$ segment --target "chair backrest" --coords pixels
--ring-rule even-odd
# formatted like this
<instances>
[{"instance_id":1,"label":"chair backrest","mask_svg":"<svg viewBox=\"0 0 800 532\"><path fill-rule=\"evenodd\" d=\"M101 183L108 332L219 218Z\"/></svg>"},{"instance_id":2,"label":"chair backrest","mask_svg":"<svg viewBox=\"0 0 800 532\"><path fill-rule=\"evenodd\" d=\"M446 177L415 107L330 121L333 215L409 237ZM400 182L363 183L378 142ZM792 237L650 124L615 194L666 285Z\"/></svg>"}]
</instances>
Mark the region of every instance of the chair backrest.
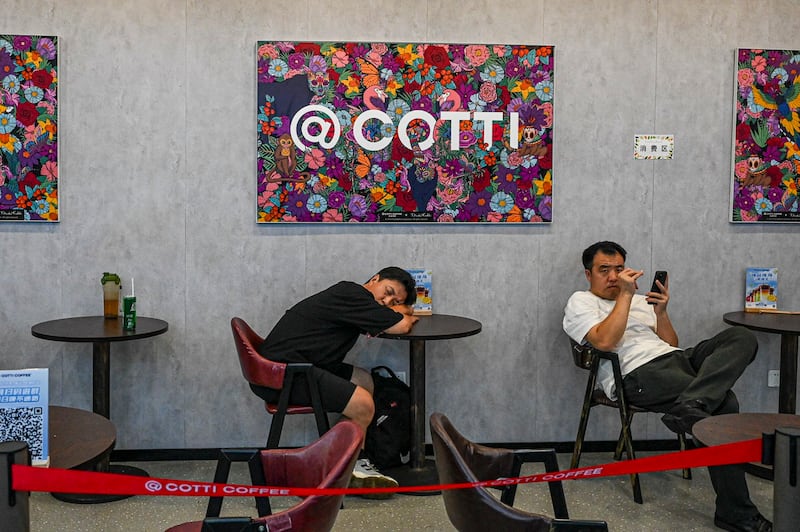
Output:
<instances>
[{"instance_id":1,"label":"chair backrest","mask_svg":"<svg viewBox=\"0 0 800 532\"><path fill-rule=\"evenodd\" d=\"M494 530L513 531L548 531L552 520L549 517L522 511L503 503L484 487L444 490L442 494L448 516L455 528L462 532ZM496 456L489 455L488 460L491 464L473 468L470 464L478 466L476 448L482 447L468 440L455 429L445 415L435 412L430 419L431 434L439 479L442 484L473 482L491 479L484 475L496 465L498 461L514 460L498 452ZM476 474L476 469L485 469L483 473Z\"/></svg>"},{"instance_id":2,"label":"chair backrest","mask_svg":"<svg viewBox=\"0 0 800 532\"><path fill-rule=\"evenodd\" d=\"M360 452L364 437L363 431L354 421L342 420L318 439L306 447L294 449L271 449L260 451L259 456L264 475L264 485L271 487L331 488L346 488L349 484L354 466ZM167 532L204 532L208 530L230 530L229 526L237 530L259 530L258 525L266 525L267 529L274 532L296 530L328 531L332 529L341 506L344 495L312 495L304 498L296 505L274 514L250 519L234 518L209 518L212 524L196 521L170 527Z\"/></svg>"},{"instance_id":3,"label":"chair backrest","mask_svg":"<svg viewBox=\"0 0 800 532\"><path fill-rule=\"evenodd\" d=\"M590 369L591 365L591 354L593 349L590 345L580 344L570 337L569 340L574 364L583 369Z\"/></svg>"},{"instance_id":4,"label":"chair backrest","mask_svg":"<svg viewBox=\"0 0 800 532\"><path fill-rule=\"evenodd\" d=\"M267 486L286 487L346 488L349 484L355 463L359 455L364 436L362 429L355 423L349 420L342 420L312 444L299 449L272 449L261 451L261 459ZM299 504L276 514L254 519L269 525L269 530L284 530L274 525L284 526L288 521L291 530L303 530L326 531L332 529L343 499L345 495L334 495L322 496L313 495L305 498Z\"/></svg>"},{"instance_id":5,"label":"chair backrest","mask_svg":"<svg viewBox=\"0 0 800 532\"><path fill-rule=\"evenodd\" d=\"M230 322L243 376L249 383L278 390L282 388L287 364L271 361L258 353L257 348L264 341L242 318L234 317Z\"/></svg>"}]
</instances>

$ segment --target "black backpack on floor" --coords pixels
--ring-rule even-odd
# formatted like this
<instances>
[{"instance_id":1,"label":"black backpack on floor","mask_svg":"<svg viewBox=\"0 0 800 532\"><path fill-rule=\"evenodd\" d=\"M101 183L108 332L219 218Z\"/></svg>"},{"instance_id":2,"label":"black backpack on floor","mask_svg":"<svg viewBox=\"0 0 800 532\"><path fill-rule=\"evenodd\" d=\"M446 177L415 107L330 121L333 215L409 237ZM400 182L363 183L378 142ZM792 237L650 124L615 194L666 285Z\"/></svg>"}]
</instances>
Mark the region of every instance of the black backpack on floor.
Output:
<instances>
[{"instance_id":1,"label":"black backpack on floor","mask_svg":"<svg viewBox=\"0 0 800 532\"><path fill-rule=\"evenodd\" d=\"M385 366L377 366L371 370L374 386L375 415L367 430L365 442L365 452L372 462L380 469L384 469L398 466L408 463L410 457L411 401L410 387L397 377L391 369Z\"/></svg>"}]
</instances>

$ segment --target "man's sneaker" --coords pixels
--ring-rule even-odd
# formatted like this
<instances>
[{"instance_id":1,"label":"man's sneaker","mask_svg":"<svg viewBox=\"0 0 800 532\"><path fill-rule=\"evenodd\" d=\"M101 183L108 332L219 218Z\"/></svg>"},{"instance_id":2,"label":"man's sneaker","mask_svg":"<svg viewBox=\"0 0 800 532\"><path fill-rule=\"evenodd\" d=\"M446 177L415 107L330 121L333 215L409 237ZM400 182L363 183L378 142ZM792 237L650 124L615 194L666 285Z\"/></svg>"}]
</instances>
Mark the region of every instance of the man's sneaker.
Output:
<instances>
[{"instance_id":1,"label":"man's sneaker","mask_svg":"<svg viewBox=\"0 0 800 532\"><path fill-rule=\"evenodd\" d=\"M365 458L357 459L352 475L349 488L395 488L399 485L396 480L388 476L381 474L371 461ZM392 497L394 493L369 493L360 495L364 498L371 499L387 499Z\"/></svg>"}]
</instances>

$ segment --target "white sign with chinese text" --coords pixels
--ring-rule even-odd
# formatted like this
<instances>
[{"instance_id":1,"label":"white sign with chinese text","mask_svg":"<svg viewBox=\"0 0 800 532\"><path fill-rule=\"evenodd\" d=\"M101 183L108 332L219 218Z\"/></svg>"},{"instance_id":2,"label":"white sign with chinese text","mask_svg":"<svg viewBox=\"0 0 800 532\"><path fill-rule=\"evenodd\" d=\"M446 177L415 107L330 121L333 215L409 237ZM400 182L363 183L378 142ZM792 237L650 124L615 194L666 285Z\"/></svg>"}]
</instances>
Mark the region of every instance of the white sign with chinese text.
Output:
<instances>
[{"instance_id":1,"label":"white sign with chinese text","mask_svg":"<svg viewBox=\"0 0 800 532\"><path fill-rule=\"evenodd\" d=\"M644 160L667 159L672 159L674 148L674 135L635 135L634 146L634 158Z\"/></svg>"}]
</instances>

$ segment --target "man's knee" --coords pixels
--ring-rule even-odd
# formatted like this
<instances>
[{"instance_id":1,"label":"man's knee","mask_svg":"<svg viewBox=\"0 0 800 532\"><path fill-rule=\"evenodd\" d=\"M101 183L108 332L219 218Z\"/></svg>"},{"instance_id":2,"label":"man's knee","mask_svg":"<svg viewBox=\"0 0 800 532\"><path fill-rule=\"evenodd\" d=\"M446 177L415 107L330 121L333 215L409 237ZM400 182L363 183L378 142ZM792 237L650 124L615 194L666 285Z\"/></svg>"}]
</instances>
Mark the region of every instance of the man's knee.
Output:
<instances>
[{"instance_id":1,"label":"man's knee","mask_svg":"<svg viewBox=\"0 0 800 532\"><path fill-rule=\"evenodd\" d=\"M375 409L373 400L371 395L366 389L357 386L346 407L343 414L365 428L368 426L374 416Z\"/></svg>"},{"instance_id":2,"label":"man's knee","mask_svg":"<svg viewBox=\"0 0 800 532\"><path fill-rule=\"evenodd\" d=\"M729 344L736 346L739 352L748 357L748 363L753 361L756 355L758 348L758 342L753 332L742 326L735 326L725 331Z\"/></svg>"}]
</instances>

